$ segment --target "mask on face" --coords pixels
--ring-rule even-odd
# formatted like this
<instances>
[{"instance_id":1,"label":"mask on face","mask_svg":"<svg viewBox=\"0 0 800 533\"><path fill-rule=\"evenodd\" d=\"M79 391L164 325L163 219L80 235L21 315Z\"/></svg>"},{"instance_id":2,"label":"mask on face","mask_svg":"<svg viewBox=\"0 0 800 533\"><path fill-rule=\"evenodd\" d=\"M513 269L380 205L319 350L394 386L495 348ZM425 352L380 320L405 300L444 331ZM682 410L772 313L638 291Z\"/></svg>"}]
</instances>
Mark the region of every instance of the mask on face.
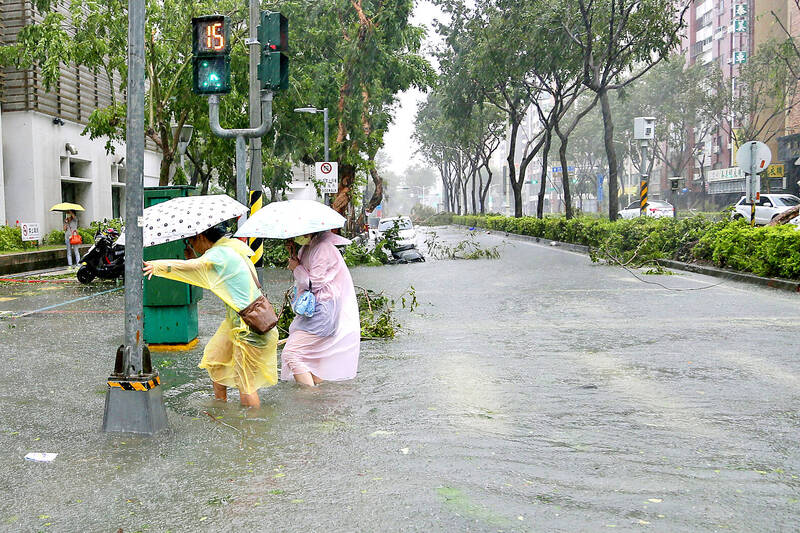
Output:
<instances>
[{"instance_id":1,"label":"mask on face","mask_svg":"<svg viewBox=\"0 0 800 533\"><path fill-rule=\"evenodd\" d=\"M298 236L293 239L296 243L302 246L306 245L310 242L311 238L310 236Z\"/></svg>"}]
</instances>

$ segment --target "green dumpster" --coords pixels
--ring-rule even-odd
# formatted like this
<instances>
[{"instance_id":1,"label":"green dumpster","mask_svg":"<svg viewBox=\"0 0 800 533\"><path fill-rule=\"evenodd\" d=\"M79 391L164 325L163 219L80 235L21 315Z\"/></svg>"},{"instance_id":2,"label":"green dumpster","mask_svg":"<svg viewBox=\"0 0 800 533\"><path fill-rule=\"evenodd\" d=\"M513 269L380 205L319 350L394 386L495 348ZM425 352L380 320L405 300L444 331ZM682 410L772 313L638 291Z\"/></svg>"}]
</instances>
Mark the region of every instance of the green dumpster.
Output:
<instances>
[{"instance_id":1,"label":"green dumpster","mask_svg":"<svg viewBox=\"0 0 800 533\"><path fill-rule=\"evenodd\" d=\"M202 297L203 292L201 288L154 276L151 280L145 279L143 287L143 304L144 308L143 325L144 341L149 344L186 344L197 338L198 330L198 318L197 303ZM146 208L173 198L189 196L196 193L196 188L185 186L168 186L164 187L147 187L144 191L144 207ZM181 240L144 248L143 257L145 261L155 259L184 259L184 244Z\"/></svg>"}]
</instances>

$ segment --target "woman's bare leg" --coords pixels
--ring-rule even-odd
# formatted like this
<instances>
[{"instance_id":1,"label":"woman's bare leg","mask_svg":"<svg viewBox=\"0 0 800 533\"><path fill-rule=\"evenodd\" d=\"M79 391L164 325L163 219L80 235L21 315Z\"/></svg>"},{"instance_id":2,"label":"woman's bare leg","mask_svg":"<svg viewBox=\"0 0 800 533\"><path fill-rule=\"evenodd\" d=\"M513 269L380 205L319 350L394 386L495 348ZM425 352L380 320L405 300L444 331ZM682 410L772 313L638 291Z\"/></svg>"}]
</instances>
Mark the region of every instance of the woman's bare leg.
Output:
<instances>
[{"instance_id":1,"label":"woman's bare leg","mask_svg":"<svg viewBox=\"0 0 800 533\"><path fill-rule=\"evenodd\" d=\"M318 385L323 382L323 380L312 373L311 375L315 385Z\"/></svg>"},{"instance_id":2,"label":"woman's bare leg","mask_svg":"<svg viewBox=\"0 0 800 533\"><path fill-rule=\"evenodd\" d=\"M294 374L294 378L296 382L302 385L313 387L315 386L315 381L312 372L305 372L298 374Z\"/></svg>"},{"instance_id":3,"label":"woman's bare leg","mask_svg":"<svg viewBox=\"0 0 800 533\"><path fill-rule=\"evenodd\" d=\"M216 382L212 382L213 384L213 388L215 399L225 402L227 401L227 387Z\"/></svg>"},{"instance_id":4,"label":"woman's bare leg","mask_svg":"<svg viewBox=\"0 0 800 533\"><path fill-rule=\"evenodd\" d=\"M252 407L256 408L260 407L260 400L257 392L247 394L240 391L240 402L242 406L247 407Z\"/></svg>"}]
</instances>

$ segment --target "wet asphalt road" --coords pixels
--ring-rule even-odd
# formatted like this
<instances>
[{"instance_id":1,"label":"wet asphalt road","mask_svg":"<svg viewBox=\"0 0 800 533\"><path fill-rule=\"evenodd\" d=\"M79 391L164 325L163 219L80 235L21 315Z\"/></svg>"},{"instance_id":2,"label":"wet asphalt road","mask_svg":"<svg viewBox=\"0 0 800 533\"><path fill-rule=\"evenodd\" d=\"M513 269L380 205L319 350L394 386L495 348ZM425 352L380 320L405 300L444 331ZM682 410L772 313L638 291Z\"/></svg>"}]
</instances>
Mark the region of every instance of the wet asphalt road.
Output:
<instances>
[{"instance_id":1,"label":"wet asphalt road","mask_svg":"<svg viewBox=\"0 0 800 533\"><path fill-rule=\"evenodd\" d=\"M355 283L397 297L413 284L421 306L413 313L397 310L404 328L395 340L364 342L358 379L309 391L284 383L260 392L263 408L253 413L212 401L208 375L196 367L205 344L224 314L221 303L208 293L200 306L201 347L184 354L154 354L162 376L170 429L154 438L100 433L105 387L115 349L122 341L122 291L112 292L24 318L0 320L0 531L316 531L692 531L797 531L800 520L800 379L798 295L729 282L707 290L669 291L643 283L621 269L593 264L583 255L519 242L503 244L500 236L480 235L485 245L501 245L499 260L431 261L423 264L352 269ZM114 288L110 285L0 284L0 312L30 310ZM677 289L698 289L720 280L682 273L674 276L643 277ZM270 271L268 289L273 301L289 283L286 272ZM22 459L28 451L59 452L53 464L30 463ZM464 232L438 229L451 242Z\"/></svg>"}]
</instances>

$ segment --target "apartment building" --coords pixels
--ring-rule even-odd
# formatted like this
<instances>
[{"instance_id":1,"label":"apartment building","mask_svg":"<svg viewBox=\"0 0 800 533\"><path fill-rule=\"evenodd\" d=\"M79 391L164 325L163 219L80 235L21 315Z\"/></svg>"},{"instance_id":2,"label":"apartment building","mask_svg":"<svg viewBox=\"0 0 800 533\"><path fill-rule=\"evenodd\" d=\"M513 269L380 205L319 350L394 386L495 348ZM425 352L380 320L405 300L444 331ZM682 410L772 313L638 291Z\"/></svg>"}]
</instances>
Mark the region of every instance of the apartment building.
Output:
<instances>
[{"instance_id":1,"label":"apartment building","mask_svg":"<svg viewBox=\"0 0 800 533\"><path fill-rule=\"evenodd\" d=\"M112 93L118 99L125 99L124 90L119 89L119 79L109 80L100 72L72 65L63 65L58 82L47 90L37 67L25 70L6 69L0 72L0 136L2 140L0 151L0 224L13 225L17 222L38 222L44 232L61 228L61 214L48 211L51 206L62 201L77 202L87 210L80 214L80 224L86 225L93 220L123 216L126 184L125 146L117 142L113 155L105 151L106 138L91 140L82 133L92 112L112 104ZM0 4L0 44L13 43L20 29L41 19L30 0L6 0ZM144 186L158 185L160 156L155 150L145 150ZM66 12L67 3L59 2L60 8Z\"/></svg>"},{"instance_id":2,"label":"apartment building","mask_svg":"<svg viewBox=\"0 0 800 533\"><path fill-rule=\"evenodd\" d=\"M797 11L793 0L704 0L692 2L687 13L687 27L682 43L682 53L686 56L687 65L717 63L721 69L726 83L730 83L732 90L736 91L740 70L761 44L773 38L786 38L780 24L800 31L800 21L796 13L792 19L792 10ZM696 193L702 193L704 189L712 203L724 205L738 198L744 192L744 175L736 166L735 155L739 140L734 137L737 125L727 117L722 117L726 125L703 138L694 140L699 157L692 161L688 171L687 188ZM800 106L770 119L767 130L778 133L766 142L773 153L773 162L786 165L780 158L786 150L779 151L779 139L800 124ZM796 191L796 185L785 175L770 178L769 188L772 192ZM704 163L702 170L699 161Z\"/></svg>"}]
</instances>

